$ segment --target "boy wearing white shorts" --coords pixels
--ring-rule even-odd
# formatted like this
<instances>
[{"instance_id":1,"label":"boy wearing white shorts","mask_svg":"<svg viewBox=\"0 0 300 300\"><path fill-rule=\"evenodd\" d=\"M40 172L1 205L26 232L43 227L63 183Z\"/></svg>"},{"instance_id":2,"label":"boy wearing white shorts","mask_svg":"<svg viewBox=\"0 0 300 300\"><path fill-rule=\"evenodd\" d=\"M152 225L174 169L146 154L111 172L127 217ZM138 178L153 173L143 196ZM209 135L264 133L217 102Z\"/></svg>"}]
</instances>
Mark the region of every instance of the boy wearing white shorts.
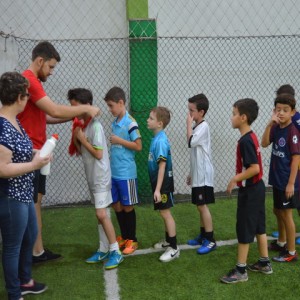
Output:
<instances>
[{"instance_id":1,"label":"boy wearing white shorts","mask_svg":"<svg viewBox=\"0 0 300 300\"><path fill-rule=\"evenodd\" d=\"M110 216L109 206L112 202L111 187L111 173L110 164L106 141L102 125L97 119L91 119L88 115L84 115L73 122L73 128L72 143L74 143L78 153L82 155L86 176L93 203L95 204L96 214L98 222L99 244L99 248L91 257L86 260L87 263L96 263L101 261L108 260L104 263L105 269L112 269L117 267L123 261L123 257L120 251L115 232ZM93 97L91 91L82 88L70 89L67 96L72 106L82 105L92 105Z\"/></svg>"}]
</instances>

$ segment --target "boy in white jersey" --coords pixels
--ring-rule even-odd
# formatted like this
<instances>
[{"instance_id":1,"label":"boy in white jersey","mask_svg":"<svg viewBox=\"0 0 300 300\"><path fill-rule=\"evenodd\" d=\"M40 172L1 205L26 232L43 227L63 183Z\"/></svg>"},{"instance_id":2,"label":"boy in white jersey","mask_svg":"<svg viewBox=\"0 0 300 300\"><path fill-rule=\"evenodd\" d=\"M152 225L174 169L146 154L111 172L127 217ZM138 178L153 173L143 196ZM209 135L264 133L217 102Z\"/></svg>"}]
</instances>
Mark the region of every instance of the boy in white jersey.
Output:
<instances>
[{"instance_id":1,"label":"boy in white jersey","mask_svg":"<svg viewBox=\"0 0 300 300\"><path fill-rule=\"evenodd\" d=\"M192 186L192 203L196 205L200 216L200 234L194 239L188 241L188 245L201 245L197 252L199 254L206 254L216 249L216 243L214 238L213 229L212 217L207 204L214 203L215 201L213 183L213 178L214 172L211 159L210 136L209 128L207 122L203 119L209 107L209 103L207 97L203 94L199 94L188 99L188 106L189 112L187 118L187 140L189 148L191 148L191 154L190 159L191 165L190 174L187 178L187 184Z\"/></svg>"},{"instance_id":2,"label":"boy in white jersey","mask_svg":"<svg viewBox=\"0 0 300 300\"><path fill-rule=\"evenodd\" d=\"M110 164L105 136L101 123L97 120L91 118L86 114L79 118L83 121L82 126L75 127L73 131L72 141L75 145L77 150L82 156L87 180L92 199L95 202L96 214L98 221L99 243L99 248L91 257L86 260L87 263L96 263L104 260L108 258L104 265L106 269L111 269L115 268L124 260L119 248L114 228L110 218L109 206L112 202L111 187L111 175ZM92 105L93 97L91 91L82 88L70 89L67 96L72 106L83 105Z\"/></svg>"}]
</instances>

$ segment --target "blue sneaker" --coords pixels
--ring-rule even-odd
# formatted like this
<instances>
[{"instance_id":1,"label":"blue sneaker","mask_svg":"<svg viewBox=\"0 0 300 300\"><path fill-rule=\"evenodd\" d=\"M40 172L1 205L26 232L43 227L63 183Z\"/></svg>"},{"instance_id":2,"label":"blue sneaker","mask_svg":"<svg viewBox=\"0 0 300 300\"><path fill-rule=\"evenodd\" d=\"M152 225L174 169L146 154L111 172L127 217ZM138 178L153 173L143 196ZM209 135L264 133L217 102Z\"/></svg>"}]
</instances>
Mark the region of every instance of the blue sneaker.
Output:
<instances>
[{"instance_id":1,"label":"blue sneaker","mask_svg":"<svg viewBox=\"0 0 300 300\"><path fill-rule=\"evenodd\" d=\"M216 243L214 242L212 242L206 239L204 239L202 243L202 245L197 251L198 254L206 254L216 249Z\"/></svg>"},{"instance_id":2,"label":"blue sneaker","mask_svg":"<svg viewBox=\"0 0 300 300\"><path fill-rule=\"evenodd\" d=\"M296 244L299 245L300 245L300 237L296 238Z\"/></svg>"},{"instance_id":3,"label":"blue sneaker","mask_svg":"<svg viewBox=\"0 0 300 300\"><path fill-rule=\"evenodd\" d=\"M86 261L84 262L92 264L93 263L97 263L102 261L107 258L108 258L109 254L109 252L104 253L106 252L104 252L98 251L94 253L90 258L86 259Z\"/></svg>"},{"instance_id":4,"label":"blue sneaker","mask_svg":"<svg viewBox=\"0 0 300 300\"><path fill-rule=\"evenodd\" d=\"M277 231L273 231L275 232L272 232L271 236L272 234L272 237L277 238L279 237L279 232Z\"/></svg>"},{"instance_id":5,"label":"blue sneaker","mask_svg":"<svg viewBox=\"0 0 300 300\"><path fill-rule=\"evenodd\" d=\"M117 250L110 252L108 261L104 264L105 269L108 270L118 267L118 266L124 259L120 251L115 251Z\"/></svg>"},{"instance_id":6,"label":"blue sneaker","mask_svg":"<svg viewBox=\"0 0 300 300\"><path fill-rule=\"evenodd\" d=\"M191 246L197 246L202 244L203 239L200 233L196 238L192 239L187 241L187 244Z\"/></svg>"}]
</instances>

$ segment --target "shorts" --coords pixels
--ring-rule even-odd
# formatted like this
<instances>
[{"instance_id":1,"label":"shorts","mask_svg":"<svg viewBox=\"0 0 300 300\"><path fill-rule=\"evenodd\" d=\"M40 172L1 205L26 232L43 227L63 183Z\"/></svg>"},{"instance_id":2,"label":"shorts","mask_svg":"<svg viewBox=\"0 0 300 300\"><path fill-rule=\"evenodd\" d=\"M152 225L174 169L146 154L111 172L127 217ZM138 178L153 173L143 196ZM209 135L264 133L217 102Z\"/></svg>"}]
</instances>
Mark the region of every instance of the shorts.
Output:
<instances>
[{"instance_id":1,"label":"shorts","mask_svg":"<svg viewBox=\"0 0 300 300\"><path fill-rule=\"evenodd\" d=\"M279 209L288 209L299 208L299 192L297 191L296 190L294 194L291 198L287 199L285 193L285 191L280 190L274 187L273 188L273 204L274 208Z\"/></svg>"},{"instance_id":2,"label":"shorts","mask_svg":"<svg viewBox=\"0 0 300 300\"><path fill-rule=\"evenodd\" d=\"M161 210L168 209L174 206L173 194L171 191L170 193L162 194L161 195L161 202L155 203L154 201L154 210Z\"/></svg>"},{"instance_id":3,"label":"shorts","mask_svg":"<svg viewBox=\"0 0 300 300\"><path fill-rule=\"evenodd\" d=\"M208 204L215 203L214 190L214 188L209 186L204 186L202 187L192 187L192 203L198 206Z\"/></svg>"},{"instance_id":4,"label":"shorts","mask_svg":"<svg viewBox=\"0 0 300 300\"><path fill-rule=\"evenodd\" d=\"M95 193L91 193L92 197L92 202L95 206L96 209L107 208L112 202L112 197L111 190L102 192Z\"/></svg>"},{"instance_id":5,"label":"shorts","mask_svg":"<svg viewBox=\"0 0 300 300\"><path fill-rule=\"evenodd\" d=\"M122 205L127 206L138 204L137 182L137 179L120 180L112 178L112 193L113 203L115 203L120 202Z\"/></svg>"},{"instance_id":6,"label":"shorts","mask_svg":"<svg viewBox=\"0 0 300 300\"><path fill-rule=\"evenodd\" d=\"M244 244L252 243L256 234L266 234L265 198L265 187L264 183L261 179L259 182L253 185L246 187L240 187L238 193L237 217L236 228L237 238L239 243L246 243Z\"/></svg>"},{"instance_id":7,"label":"shorts","mask_svg":"<svg viewBox=\"0 0 300 300\"><path fill-rule=\"evenodd\" d=\"M40 175L40 170L36 170L35 172L34 170L34 175L33 184L34 192L33 197L34 203L37 203L38 195L39 193L43 195L47 194L46 193L46 176L41 174Z\"/></svg>"}]
</instances>

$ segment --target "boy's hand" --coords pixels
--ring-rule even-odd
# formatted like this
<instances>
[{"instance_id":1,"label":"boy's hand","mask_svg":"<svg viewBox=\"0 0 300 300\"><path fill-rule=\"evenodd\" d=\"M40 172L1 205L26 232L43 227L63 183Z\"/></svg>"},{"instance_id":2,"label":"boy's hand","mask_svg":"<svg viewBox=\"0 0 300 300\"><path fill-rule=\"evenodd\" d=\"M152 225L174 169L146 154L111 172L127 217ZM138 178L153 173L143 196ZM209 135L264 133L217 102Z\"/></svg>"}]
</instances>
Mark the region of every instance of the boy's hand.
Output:
<instances>
[{"instance_id":1,"label":"boy's hand","mask_svg":"<svg viewBox=\"0 0 300 300\"><path fill-rule=\"evenodd\" d=\"M188 175L186 180L186 184L190 186L191 184L191 177L192 176Z\"/></svg>"},{"instance_id":2,"label":"boy's hand","mask_svg":"<svg viewBox=\"0 0 300 300\"><path fill-rule=\"evenodd\" d=\"M85 136L81 128L79 127L77 127L74 131L74 137L76 137L78 141L82 143L82 142L85 138Z\"/></svg>"},{"instance_id":3,"label":"boy's hand","mask_svg":"<svg viewBox=\"0 0 300 300\"><path fill-rule=\"evenodd\" d=\"M121 138L116 135L111 135L109 141L110 139L110 143L113 144L120 144L120 140Z\"/></svg>"},{"instance_id":4,"label":"boy's hand","mask_svg":"<svg viewBox=\"0 0 300 300\"><path fill-rule=\"evenodd\" d=\"M292 184L288 183L286 187L285 194L287 199L289 199L293 197L294 193L294 184Z\"/></svg>"},{"instance_id":5,"label":"boy's hand","mask_svg":"<svg viewBox=\"0 0 300 300\"><path fill-rule=\"evenodd\" d=\"M160 191L155 191L153 196L154 198L154 202L157 203L161 202L161 195Z\"/></svg>"},{"instance_id":6,"label":"boy's hand","mask_svg":"<svg viewBox=\"0 0 300 300\"><path fill-rule=\"evenodd\" d=\"M187 128L192 128L193 121L193 117L189 114L191 113L188 113L186 122L187 126Z\"/></svg>"},{"instance_id":7,"label":"boy's hand","mask_svg":"<svg viewBox=\"0 0 300 300\"><path fill-rule=\"evenodd\" d=\"M274 124L278 124L279 123L279 119L275 109L273 109L271 120L272 123Z\"/></svg>"},{"instance_id":8,"label":"boy's hand","mask_svg":"<svg viewBox=\"0 0 300 300\"><path fill-rule=\"evenodd\" d=\"M232 178L228 184L226 191L226 193L230 196L233 189L236 185L236 182L234 178Z\"/></svg>"}]
</instances>

